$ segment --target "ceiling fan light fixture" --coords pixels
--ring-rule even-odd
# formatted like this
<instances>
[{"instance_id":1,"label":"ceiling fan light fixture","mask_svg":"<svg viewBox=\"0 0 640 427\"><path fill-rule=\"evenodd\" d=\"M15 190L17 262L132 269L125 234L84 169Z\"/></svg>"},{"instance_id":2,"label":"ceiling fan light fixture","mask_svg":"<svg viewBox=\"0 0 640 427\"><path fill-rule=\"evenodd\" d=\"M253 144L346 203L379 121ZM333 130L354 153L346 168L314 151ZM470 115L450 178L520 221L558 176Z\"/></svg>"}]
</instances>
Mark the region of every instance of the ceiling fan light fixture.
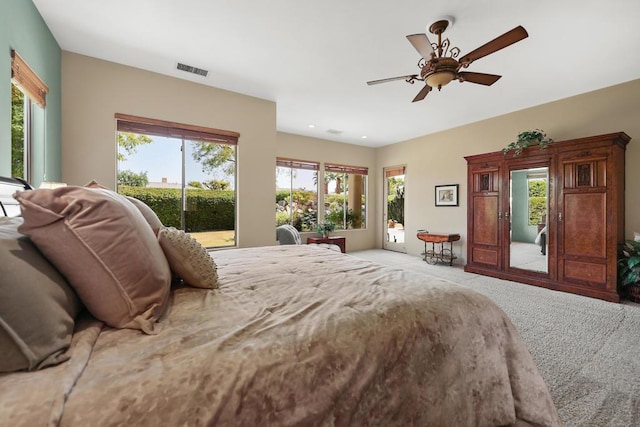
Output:
<instances>
[{"instance_id":1,"label":"ceiling fan light fixture","mask_svg":"<svg viewBox=\"0 0 640 427\"><path fill-rule=\"evenodd\" d=\"M502 76L491 74L461 71L461 68L466 68L476 60L509 46L527 37L528 33L521 25L488 42L457 60L461 50L457 47L452 47L448 38L443 39L442 34L453 21L449 16L434 22L429 28L429 32L438 36L437 44L430 42L426 34L413 34L405 36L421 56L418 65L420 69L420 75L415 74L370 81L366 84L371 85L404 79L409 83L414 83L417 79L426 83L411 102L422 101L433 88L441 89L455 79L461 82L468 82L488 86L493 84Z\"/></svg>"},{"instance_id":2,"label":"ceiling fan light fixture","mask_svg":"<svg viewBox=\"0 0 640 427\"><path fill-rule=\"evenodd\" d=\"M455 72L447 71L441 71L435 72L431 74L426 77L426 84L433 88L441 89L441 87L445 86L453 80L455 76Z\"/></svg>"}]
</instances>

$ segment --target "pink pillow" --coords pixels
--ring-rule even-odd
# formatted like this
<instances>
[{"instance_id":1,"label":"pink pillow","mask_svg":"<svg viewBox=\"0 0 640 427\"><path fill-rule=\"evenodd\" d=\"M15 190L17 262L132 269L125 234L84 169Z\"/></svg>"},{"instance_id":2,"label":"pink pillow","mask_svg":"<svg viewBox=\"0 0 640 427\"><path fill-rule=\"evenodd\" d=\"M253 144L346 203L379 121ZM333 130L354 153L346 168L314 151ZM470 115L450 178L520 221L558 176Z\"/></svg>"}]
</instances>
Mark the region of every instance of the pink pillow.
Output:
<instances>
[{"instance_id":1,"label":"pink pillow","mask_svg":"<svg viewBox=\"0 0 640 427\"><path fill-rule=\"evenodd\" d=\"M153 232L138 209L124 197L110 190L70 186L50 190L46 189L20 192L14 195L21 205L24 223L18 230L22 233L28 235L45 256L64 274L85 305L94 316L113 327L140 329L147 333L153 333L154 323L165 310L170 288L171 274L167 261Z\"/></svg>"}]
</instances>

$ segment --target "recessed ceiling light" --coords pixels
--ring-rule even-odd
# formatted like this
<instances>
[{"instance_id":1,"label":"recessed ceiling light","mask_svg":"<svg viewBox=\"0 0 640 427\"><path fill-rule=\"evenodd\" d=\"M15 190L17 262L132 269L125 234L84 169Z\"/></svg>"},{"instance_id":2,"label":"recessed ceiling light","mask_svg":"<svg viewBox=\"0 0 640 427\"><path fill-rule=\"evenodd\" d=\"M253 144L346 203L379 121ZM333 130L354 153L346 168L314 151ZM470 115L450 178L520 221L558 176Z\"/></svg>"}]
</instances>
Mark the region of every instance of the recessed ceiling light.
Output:
<instances>
[{"instance_id":1,"label":"recessed ceiling light","mask_svg":"<svg viewBox=\"0 0 640 427\"><path fill-rule=\"evenodd\" d=\"M313 124L309 124L308 127L310 128L314 128L317 127Z\"/></svg>"},{"instance_id":2,"label":"recessed ceiling light","mask_svg":"<svg viewBox=\"0 0 640 427\"><path fill-rule=\"evenodd\" d=\"M364 135L360 138L365 139L367 139L367 137L368 136Z\"/></svg>"}]
</instances>

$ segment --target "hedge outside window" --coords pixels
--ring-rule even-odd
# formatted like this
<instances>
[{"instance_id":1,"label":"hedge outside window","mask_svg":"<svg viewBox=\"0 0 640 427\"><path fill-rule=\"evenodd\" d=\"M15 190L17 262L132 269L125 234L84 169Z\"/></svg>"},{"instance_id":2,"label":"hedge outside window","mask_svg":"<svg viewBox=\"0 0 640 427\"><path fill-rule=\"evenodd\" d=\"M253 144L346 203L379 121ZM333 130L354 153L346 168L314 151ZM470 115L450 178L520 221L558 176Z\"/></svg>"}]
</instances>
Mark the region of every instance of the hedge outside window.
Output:
<instances>
[{"instance_id":1,"label":"hedge outside window","mask_svg":"<svg viewBox=\"0 0 640 427\"><path fill-rule=\"evenodd\" d=\"M299 231L313 231L317 222L318 204L318 177L319 163L315 162L283 158L276 158L276 203L275 207L276 225L290 224Z\"/></svg>"},{"instance_id":2,"label":"hedge outside window","mask_svg":"<svg viewBox=\"0 0 640 427\"><path fill-rule=\"evenodd\" d=\"M530 174L527 176L527 180L529 195L529 202L528 206L529 210L529 225L532 226L545 222L542 218L546 218L547 196L547 178L545 173L537 174Z\"/></svg>"},{"instance_id":3,"label":"hedge outside window","mask_svg":"<svg viewBox=\"0 0 640 427\"><path fill-rule=\"evenodd\" d=\"M324 167L324 220L334 223L337 229L366 229L366 191L368 168L326 163Z\"/></svg>"}]
</instances>

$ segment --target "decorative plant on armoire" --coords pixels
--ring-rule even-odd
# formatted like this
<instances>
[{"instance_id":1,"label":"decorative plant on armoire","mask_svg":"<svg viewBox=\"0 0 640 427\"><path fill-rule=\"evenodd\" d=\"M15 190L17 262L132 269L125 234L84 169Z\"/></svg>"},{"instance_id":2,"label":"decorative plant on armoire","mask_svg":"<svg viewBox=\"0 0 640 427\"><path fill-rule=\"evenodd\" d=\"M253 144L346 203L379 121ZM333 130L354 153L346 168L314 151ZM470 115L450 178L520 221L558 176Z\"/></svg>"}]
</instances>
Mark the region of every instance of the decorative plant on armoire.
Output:
<instances>
[{"instance_id":1,"label":"decorative plant on armoire","mask_svg":"<svg viewBox=\"0 0 640 427\"><path fill-rule=\"evenodd\" d=\"M623 295L626 295L631 301L640 302L640 241L630 240L626 240L621 249L618 259L618 281L619 289Z\"/></svg>"},{"instance_id":2,"label":"decorative plant on armoire","mask_svg":"<svg viewBox=\"0 0 640 427\"><path fill-rule=\"evenodd\" d=\"M520 155L524 149L532 145L538 145L540 149L546 149L553 141L553 139L547 137L546 133L540 129L536 129L532 131L524 131L519 133L517 139L502 150L505 155L511 151L513 151L513 156L515 157Z\"/></svg>"}]
</instances>

